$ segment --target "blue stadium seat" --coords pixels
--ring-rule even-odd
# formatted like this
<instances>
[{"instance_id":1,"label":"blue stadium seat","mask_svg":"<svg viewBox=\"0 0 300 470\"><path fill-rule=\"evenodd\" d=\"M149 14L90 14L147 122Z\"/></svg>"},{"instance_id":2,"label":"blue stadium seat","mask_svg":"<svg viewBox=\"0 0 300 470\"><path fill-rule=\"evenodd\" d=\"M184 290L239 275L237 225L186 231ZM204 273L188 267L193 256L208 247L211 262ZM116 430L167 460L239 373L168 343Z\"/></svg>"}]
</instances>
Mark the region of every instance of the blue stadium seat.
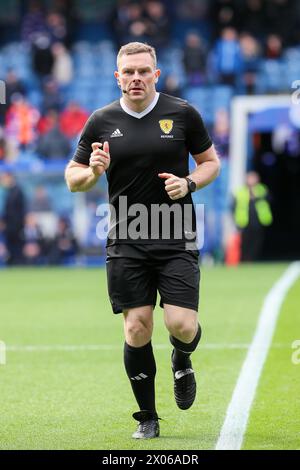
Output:
<instances>
[{"instance_id":1,"label":"blue stadium seat","mask_svg":"<svg viewBox=\"0 0 300 470\"><path fill-rule=\"evenodd\" d=\"M266 93L277 92L285 90L285 84L282 79L286 74L284 62L279 60L273 60L269 59L267 60L263 60L261 64L257 82L256 87L256 93Z\"/></svg>"}]
</instances>

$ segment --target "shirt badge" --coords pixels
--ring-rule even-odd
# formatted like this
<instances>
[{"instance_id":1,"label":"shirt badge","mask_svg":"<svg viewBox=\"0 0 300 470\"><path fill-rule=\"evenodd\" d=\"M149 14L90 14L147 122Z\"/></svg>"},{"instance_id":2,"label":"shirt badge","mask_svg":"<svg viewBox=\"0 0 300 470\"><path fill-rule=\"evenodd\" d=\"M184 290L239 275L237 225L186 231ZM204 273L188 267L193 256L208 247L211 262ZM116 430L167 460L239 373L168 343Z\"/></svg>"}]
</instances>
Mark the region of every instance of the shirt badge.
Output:
<instances>
[{"instance_id":1,"label":"shirt badge","mask_svg":"<svg viewBox=\"0 0 300 470\"><path fill-rule=\"evenodd\" d=\"M170 134L173 128L173 122L175 121L167 119L164 119L159 121L160 127L164 134Z\"/></svg>"}]
</instances>

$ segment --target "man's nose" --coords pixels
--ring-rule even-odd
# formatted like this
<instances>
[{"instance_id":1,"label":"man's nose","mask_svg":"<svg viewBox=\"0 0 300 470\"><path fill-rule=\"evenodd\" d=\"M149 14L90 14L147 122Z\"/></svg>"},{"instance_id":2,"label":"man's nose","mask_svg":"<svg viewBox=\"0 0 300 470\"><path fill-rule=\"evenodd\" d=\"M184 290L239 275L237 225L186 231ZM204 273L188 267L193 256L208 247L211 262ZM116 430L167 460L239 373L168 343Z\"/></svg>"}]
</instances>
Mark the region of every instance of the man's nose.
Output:
<instances>
[{"instance_id":1,"label":"man's nose","mask_svg":"<svg viewBox=\"0 0 300 470\"><path fill-rule=\"evenodd\" d=\"M134 76L134 80L140 80L140 73L137 71L135 71Z\"/></svg>"}]
</instances>

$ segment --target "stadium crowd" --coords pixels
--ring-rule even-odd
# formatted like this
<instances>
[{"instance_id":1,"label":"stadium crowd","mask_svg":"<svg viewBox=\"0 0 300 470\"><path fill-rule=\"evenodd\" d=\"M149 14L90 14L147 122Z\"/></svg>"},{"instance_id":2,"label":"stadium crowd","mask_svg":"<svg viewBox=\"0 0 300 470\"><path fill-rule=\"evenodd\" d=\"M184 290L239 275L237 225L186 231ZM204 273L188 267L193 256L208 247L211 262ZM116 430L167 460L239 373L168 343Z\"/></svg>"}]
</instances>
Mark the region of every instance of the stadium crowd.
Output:
<instances>
[{"instance_id":1,"label":"stadium crowd","mask_svg":"<svg viewBox=\"0 0 300 470\"><path fill-rule=\"evenodd\" d=\"M183 41L181 48L181 56L184 73L184 79L175 75L165 75L160 87L162 91L185 97L186 88L207 85L229 85L234 93L254 93L258 74L264 61L281 59L286 48L296 47L299 43L300 8L298 3L291 0L248 0L242 1L226 0L204 1L190 0L183 2L171 2L159 0L136 1L120 0L111 3L109 15L106 11L106 22L109 33L108 37L116 48L121 44L135 40L148 42L156 47L163 66L163 58L176 41L176 31L182 21ZM74 147L74 141L91 111L70 98L70 86L74 78L74 59L73 48L76 41L76 29L79 21L74 12L74 2L51 1L51 8L46 8L49 2L31 1L19 25L19 40L28 47L31 60L33 83L20 77L17 70L9 68L2 78L6 85L6 104L0 106L0 161L13 161L22 156L22 150L30 150L39 157L48 160L69 158ZM31 100L32 93L28 93L34 85L38 99ZM99 9L107 8L107 2L98 1ZM77 5L77 15L85 7ZM0 38L0 45L4 46L6 37ZM6 18L2 10L0 21ZM6 7L2 2L1 9Z\"/></svg>"}]
</instances>

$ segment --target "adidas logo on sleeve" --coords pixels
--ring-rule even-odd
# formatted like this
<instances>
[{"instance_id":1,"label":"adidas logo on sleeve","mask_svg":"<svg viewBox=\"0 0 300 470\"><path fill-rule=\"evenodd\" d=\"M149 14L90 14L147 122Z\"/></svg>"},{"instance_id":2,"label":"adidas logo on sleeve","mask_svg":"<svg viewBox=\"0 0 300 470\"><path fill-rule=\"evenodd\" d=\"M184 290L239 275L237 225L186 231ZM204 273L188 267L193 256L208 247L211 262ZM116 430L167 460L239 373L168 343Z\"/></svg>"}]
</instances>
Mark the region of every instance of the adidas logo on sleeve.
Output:
<instances>
[{"instance_id":1,"label":"adidas logo on sleeve","mask_svg":"<svg viewBox=\"0 0 300 470\"><path fill-rule=\"evenodd\" d=\"M113 137L123 137L123 135L119 129L118 128L110 135L111 139Z\"/></svg>"}]
</instances>

